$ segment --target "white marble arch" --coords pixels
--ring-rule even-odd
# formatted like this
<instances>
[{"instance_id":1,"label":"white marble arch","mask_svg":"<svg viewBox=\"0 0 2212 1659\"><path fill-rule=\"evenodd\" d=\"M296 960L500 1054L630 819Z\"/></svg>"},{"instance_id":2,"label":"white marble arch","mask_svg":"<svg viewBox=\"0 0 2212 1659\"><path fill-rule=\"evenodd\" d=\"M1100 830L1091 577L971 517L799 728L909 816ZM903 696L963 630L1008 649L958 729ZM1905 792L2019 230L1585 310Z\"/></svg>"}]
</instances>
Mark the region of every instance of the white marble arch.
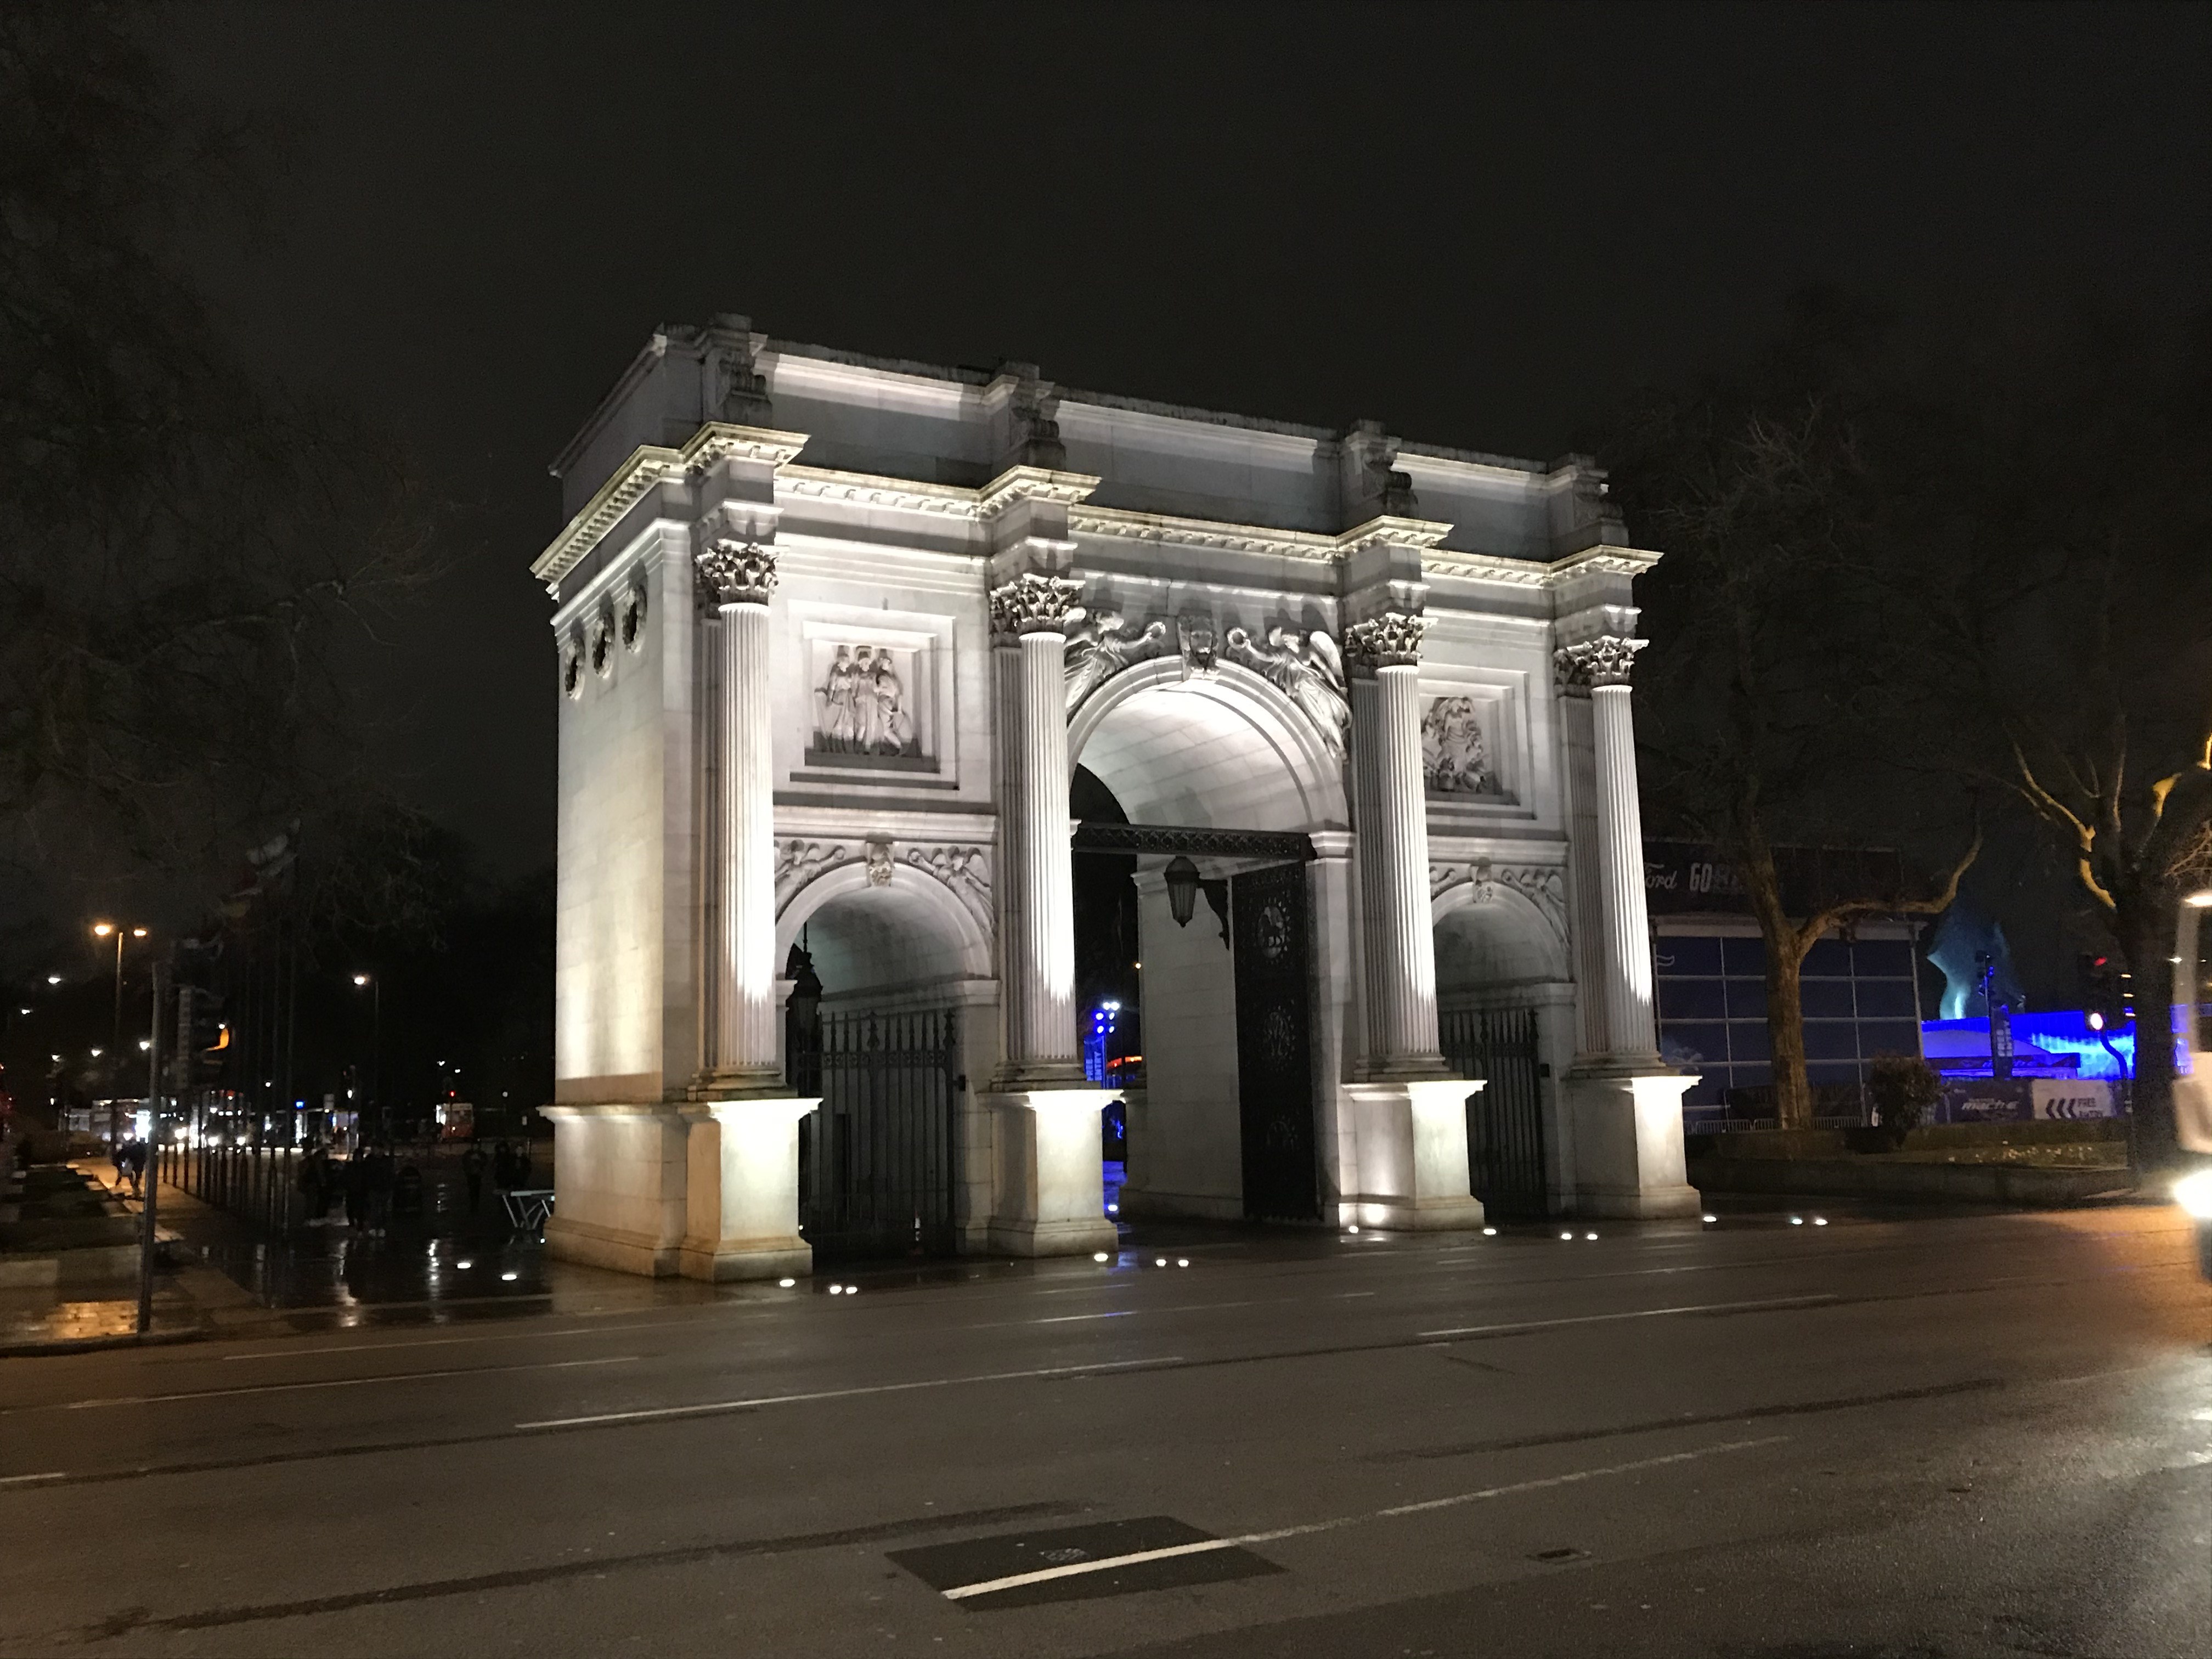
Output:
<instances>
[{"instance_id":1,"label":"white marble arch","mask_svg":"<svg viewBox=\"0 0 2212 1659\"><path fill-rule=\"evenodd\" d=\"M1342 761L1307 714L1264 677L1236 663L1218 662L1208 674L1188 674L1180 656L1133 664L1093 690L1074 711L1067 737L1071 763L1081 763L1107 784L1133 822L1247 830L1343 829L1350 821Z\"/></svg>"},{"instance_id":2,"label":"white marble arch","mask_svg":"<svg viewBox=\"0 0 2212 1659\"><path fill-rule=\"evenodd\" d=\"M779 970L809 921L843 1006L884 1009L957 1001L969 1062L963 1247L1052 1255L1114 1247L1098 1189L1097 1091L1081 1085L1066 806L1071 760L1088 765L1138 822L1307 835L1323 1218L1414 1228L1479 1225L1465 1163L1464 1094L1437 1053L1432 837L1471 844L1500 826L1422 791L1422 698L1476 684L1526 694L1516 850L1562 861L1557 894L1506 870L1569 934L1578 1020L1550 1020L1582 1040L1559 1066L1583 1148L1559 1191L1598 1214L1694 1213L1652 1025L1629 680L1638 648L1633 582L1659 556L1632 545L1599 471L1584 457L1548 465L1406 442L1371 421L1328 431L1065 389L1022 363L981 372L864 356L775 338L734 313L655 331L556 463L568 520L531 568L552 599L556 661L584 664L559 701L560 894L554 1116L560 1128L553 1250L636 1271L778 1278L804 1265L792 1180L802 1098L785 1093ZM809 758L823 628L915 653L908 693L930 698L929 753ZM1218 932L1188 975L1211 995L1229 986ZM1076 683L1121 665L1069 713L1070 653ZM595 663L586 648L613 620L620 648ZM1277 617L1298 646L1240 633ZM1196 918L1166 952L1208 944ZM820 856L837 863L799 887L799 866Z\"/></svg>"}]
</instances>

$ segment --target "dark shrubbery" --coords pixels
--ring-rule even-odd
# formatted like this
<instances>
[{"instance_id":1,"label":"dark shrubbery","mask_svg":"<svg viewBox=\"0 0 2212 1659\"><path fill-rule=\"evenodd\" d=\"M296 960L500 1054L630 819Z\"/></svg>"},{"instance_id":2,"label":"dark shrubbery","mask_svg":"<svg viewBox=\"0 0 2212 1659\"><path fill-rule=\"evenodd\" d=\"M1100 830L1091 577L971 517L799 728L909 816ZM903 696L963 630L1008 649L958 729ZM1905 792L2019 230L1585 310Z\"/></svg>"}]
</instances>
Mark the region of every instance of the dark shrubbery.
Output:
<instances>
[{"instance_id":1,"label":"dark shrubbery","mask_svg":"<svg viewBox=\"0 0 2212 1659\"><path fill-rule=\"evenodd\" d=\"M1900 1146L1911 1130L1919 1126L1941 1097L1941 1076L1920 1057L1893 1053L1876 1054L1869 1064L1866 1088L1885 1140L1893 1147Z\"/></svg>"}]
</instances>

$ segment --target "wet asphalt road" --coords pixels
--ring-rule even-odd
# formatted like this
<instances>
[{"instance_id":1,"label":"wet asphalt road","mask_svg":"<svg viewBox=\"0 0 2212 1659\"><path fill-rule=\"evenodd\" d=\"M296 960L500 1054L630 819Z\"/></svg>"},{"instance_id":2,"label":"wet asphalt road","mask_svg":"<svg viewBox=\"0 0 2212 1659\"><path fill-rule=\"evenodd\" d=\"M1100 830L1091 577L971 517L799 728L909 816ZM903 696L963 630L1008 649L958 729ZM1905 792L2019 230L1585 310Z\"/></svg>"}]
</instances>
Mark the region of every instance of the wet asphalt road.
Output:
<instances>
[{"instance_id":1,"label":"wet asphalt road","mask_svg":"<svg viewBox=\"0 0 2212 1659\"><path fill-rule=\"evenodd\" d=\"M2212 1297L2172 1211L2116 1210L1789 1225L1786 1216L1733 1219L1710 1231L1448 1237L1202 1235L1100 1263L981 1265L963 1273L733 1291L709 1302L0 1362L0 1654L15 1655L1256 1655L2191 1656L2212 1654Z\"/></svg>"}]
</instances>

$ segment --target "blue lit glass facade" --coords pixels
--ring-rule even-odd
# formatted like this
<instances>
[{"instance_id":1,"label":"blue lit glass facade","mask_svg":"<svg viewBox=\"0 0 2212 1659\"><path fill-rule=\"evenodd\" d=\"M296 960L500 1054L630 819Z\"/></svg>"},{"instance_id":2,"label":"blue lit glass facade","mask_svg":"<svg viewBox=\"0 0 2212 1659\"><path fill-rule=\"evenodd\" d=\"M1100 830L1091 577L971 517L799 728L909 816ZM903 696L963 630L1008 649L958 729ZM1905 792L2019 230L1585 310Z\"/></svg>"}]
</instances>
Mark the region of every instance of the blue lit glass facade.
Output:
<instances>
[{"instance_id":1,"label":"blue lit glass facade","mask_svg":"<svg viewBox=\"0 0 2212 1659\"><path fill-rule=\"evenodd\" d=\"M1653 940L1662 1050L1671 1061L1700 1073L1700 1080L1684 1099L1686 1108L1721 1106L1726 1091L1772 1083L1765 1009L1764 942L1736 932L1674 931L1696 926L1686 918L1674 921ZM1900 937L1820 940L1808 955L1802 971L1801 1005L1804 1015L1808 1079L1814 1085L1857 1082L1876 1053L1920 1053L1912 944Z\"/></svg>"}]
</instances>

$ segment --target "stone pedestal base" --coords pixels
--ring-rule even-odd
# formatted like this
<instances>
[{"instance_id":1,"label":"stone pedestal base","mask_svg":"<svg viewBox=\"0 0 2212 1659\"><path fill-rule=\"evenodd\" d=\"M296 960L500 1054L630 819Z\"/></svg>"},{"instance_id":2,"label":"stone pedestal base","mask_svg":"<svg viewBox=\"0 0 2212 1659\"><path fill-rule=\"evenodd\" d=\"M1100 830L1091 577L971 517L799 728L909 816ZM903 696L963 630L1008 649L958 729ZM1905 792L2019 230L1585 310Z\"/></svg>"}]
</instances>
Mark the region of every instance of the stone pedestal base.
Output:
<instances>
[{"instance_id":1,"label":"stone pedestal base","mask_svg":"<svg viewBox=\"0 0 2212 1659\"><path fill-rule=\"evenodd\" d=\"M1698 1193L1686 1183L1680 1103L1682 1095L1699 1079L1694 1075L1590 1069L1571 1072L1563 1082L1575 1149L1574 1206L1578 1216L1633 1218L1695 1217L1702 1207Z\"/></svg>"},{"instance_id":2,"label":"stone pedestal base","mask_svg":"<svg viewBox=\"0 0 2212 1659\"><path fill-rule=\"evenodd\" d=\"M1462 1079L1368 1081L1342 1085L1340 1111L1352 1117L1351 1144L1356 1150L1356 1167L1346 1171L1336 1218L1338 1224L1393 1229L1459 1230L1480 1228L1484 1223L1484 1206L1471 1193L1466 1127L1468 1099L1485 1085Z\"/></svg>"},{"instance_id":3,"label":"stone pedestal base","mask_svg":"<svg viewBox=\"0 0 2212 1659\"><path fill-rule=\"evenodd\" d=\"M556 1127L554 1151L556 1203L544 1231L547 1253L555 1258L644 1275L667 1276L676 1273L684 1230L688 1127L675 1108L660 1104L556 1104L541 1109Z\"/></svg>"},{"instance_id":4,"label":"stone pedestal base","mask_svg":"<svg viewBox=\"0 0 2212 1659\"><path fill-rule=\"evenodd\" d=\"M1117 1249L1119 1234L1103 1213L1100 1115L1109 1097L1094 1087L1042 1089L994 1093L983 1102L998 1117L994 1208L987 1230L989 1249L1016 1255L1076 1255Z\"/></svg>"},{"instance_id":5,"label":"stone pedestal base","mask_svg":"<svg viewBox=\"0 0 2212 1659\"><path fill-rule=\"evenodd\" d=\"M797 1130L799 1120L819 1103L818 1097L780 1097L720 1101L684 1106L680 1113L688 1130L686 1221L678 1263L683 1276L715 1281L802 1275L811 1272L811 1248L799 1234Z\"/></svg>"}]
</instances>

